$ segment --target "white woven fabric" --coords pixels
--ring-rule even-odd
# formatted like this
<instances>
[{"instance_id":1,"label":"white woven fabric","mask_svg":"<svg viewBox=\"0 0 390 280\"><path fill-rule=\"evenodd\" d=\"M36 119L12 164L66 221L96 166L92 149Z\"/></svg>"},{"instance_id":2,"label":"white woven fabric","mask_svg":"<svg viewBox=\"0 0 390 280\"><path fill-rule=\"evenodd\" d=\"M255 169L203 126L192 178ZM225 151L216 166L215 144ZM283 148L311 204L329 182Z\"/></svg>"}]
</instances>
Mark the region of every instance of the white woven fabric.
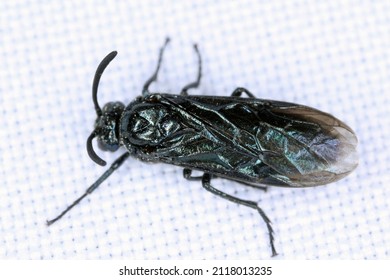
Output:
<instances>
[{"instance_id":1,"label":"white woven fabric","mask_svg":"<svg viewBox=\"0 0 390 280\"><path fill-rule=\"evenodd\" d=\"M93 127L95 116L91 95L91 84L97 64L109 51L118 50L119 54L103 75L99 93L99 103L118 100L128 103L141 93L143 84L155 68L159 49L168 35L172 40L166 51L158 83L152 85L151 90L178 93L183 86L196 78L197 62L192 43L198 43L203 59L203 77L201 87L192 93L211 95L229 95L238 86L246 87L259 97L305 104L333 114L354 128L359 138L360 165L350 176L339 182L323 187L303 189L272 188L266 193L224 180L213 180L213 185L228 192L257 201L272 220L275 232L275 243L280 259L385 259L390 257L390 111L390 1L313 1L297 0L275 1L155 1L4 1L0 1L0 179L0 259L265 259L271 256L266 227L256 212L216 197L204 190L198 182L189 182L183 179L181 168L162 164L146 164L131 158L96 191L56 224L48 228L44 221L54 217L86 190L105 170L92 162L86 153L85 142ZM110 164L121 153L111 154L98 151Z\"/></svg>"}]
</instances>

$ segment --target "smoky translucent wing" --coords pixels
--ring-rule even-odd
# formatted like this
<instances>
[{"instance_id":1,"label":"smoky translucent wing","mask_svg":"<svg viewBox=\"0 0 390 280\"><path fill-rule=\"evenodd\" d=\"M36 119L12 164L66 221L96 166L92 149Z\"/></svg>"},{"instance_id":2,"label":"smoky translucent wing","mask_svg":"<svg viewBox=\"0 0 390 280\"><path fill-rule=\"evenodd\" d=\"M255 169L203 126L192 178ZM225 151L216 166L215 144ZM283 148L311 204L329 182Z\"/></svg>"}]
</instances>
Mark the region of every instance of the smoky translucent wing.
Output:
<instances>
[{"instance_id":1,"label":"smoky translucent wing","mask_svg":"<svg viewBox=\"0 0 390 280\"><path fill-rule=\"evenodd\" d=\"M341 179L352 171L357 165L357 155L356 151L357 139L352 130L345 124L331 115L309 107L283 102L248 98L230 97L182 96L162 94L159 102L171 110L173 115L181 124L181 129L160 143L156 152L161 160L169 163L200 170L224 177L252 184L299 187L322 185Z\"/></svg>"}]
</instances>

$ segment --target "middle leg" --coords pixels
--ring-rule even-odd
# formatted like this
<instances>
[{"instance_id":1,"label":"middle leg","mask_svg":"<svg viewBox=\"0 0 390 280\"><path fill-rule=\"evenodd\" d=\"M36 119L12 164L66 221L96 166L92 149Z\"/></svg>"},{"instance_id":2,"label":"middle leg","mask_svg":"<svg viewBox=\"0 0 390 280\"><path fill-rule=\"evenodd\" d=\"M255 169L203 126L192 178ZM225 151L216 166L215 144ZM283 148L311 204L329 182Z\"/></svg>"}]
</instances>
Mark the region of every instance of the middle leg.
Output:
<instances>
[{"instance_id":1,"label":"middle leg","mask_svg":"<svg viewBox=\"0 0 390 280\"><path fill-rule=\"evenodd\" d=\"M236 88L233 92L232 95L232 96L236 96L239 97L243 94L241 93L245 93L251 98L255 98L255 97L250 91L245 88L241 87Z\"/></svg>"},{"instance_id":2,"label":"middle leg","mask_svg":"<svg viewBox=\"0 0 390 280\"><path fill-rule=\"evenodd\" d=\"M183 173L184 177L189 180L202 180L202 186L207 190L216 195L220 197L228 200L235 203L249 207L256 210L260 215L266 224L268 231L270 244L272 252L272 256L276 256L277 254L274 244L274 235L273 237L274 232L270 220L262 209L258 206L256 202L247 200L244 200L233 196L223 192L215 188L211 184L211 175L207 173L204 173L203 176L191 176L192 169L184 168Z\"/></svg>"},{"instance_id":3,"label":"middle leg","mask_svg":"<svg viewBox=\"0 0 390 280\"><path fill-rule=\"evenodd\" d=\"M181 95L187 96L188 94L188 90L191 89L198 88L200 84L201 78L202 67L202 63L200 53L198 48L196 44L194 44L194 48L196 53L198 57L198 72L196 81L190 83L184 87L183 88L181 91Z\"/></svg>"}]
</instances>

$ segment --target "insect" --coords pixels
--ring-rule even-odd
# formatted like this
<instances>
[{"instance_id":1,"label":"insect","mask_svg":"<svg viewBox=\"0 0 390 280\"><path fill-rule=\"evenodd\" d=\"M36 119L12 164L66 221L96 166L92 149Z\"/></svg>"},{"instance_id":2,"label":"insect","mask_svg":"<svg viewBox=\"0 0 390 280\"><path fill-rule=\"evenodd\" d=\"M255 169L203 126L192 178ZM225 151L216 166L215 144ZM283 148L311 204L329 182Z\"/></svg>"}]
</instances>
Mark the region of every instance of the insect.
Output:
<instances>
[{"instance_id":1,"label":"insect","mask_svg":"<svg viewBox=\"0 0 390 280\"><path fill-rule=\"evenodd\" d=\"M107 163L96 154L91 141L96 137L100 149L114 152L121 146L126 147L126 152L113 162L109 169L76 200L55 218L46 223L50 225L57 221L89 194L92 192L131 156L147 162L163 162L183 167L184 178L191 180L199 180L205 189L218 196L228 200L251 208L257 211L267 226L272 256L277 255L274 244L274 232L271 225L271 221L255 201L245 200L220 191L211 185L211 179L218 177L235 181L264 190L269 186L302 188L327 184L343 178L355 169L358 163L357 147L357 138L352 129L344 123L331 115L310 107L286 102L258 99L246 88L237 88L230 97L189 95L188 90L196 88L200 85L202 64L200 54L196 43L194 49L198 58L198 72L196 81L185 86L179 95L149 92L149 86L156 81L164 53L169 40L168 38L160 51L157 66L154 73L145 83L142 94L127 106L120 102L109 102L101 110L97 98L98 84L105 69L118 53L114 51L107 55L98 66L93 81L92 96L97 116L94 129L87 141L87 150L90 157L95 163L103 166ZM203 176L192 176L192 170L203 171Z\"/></svg>"}]
</instances>

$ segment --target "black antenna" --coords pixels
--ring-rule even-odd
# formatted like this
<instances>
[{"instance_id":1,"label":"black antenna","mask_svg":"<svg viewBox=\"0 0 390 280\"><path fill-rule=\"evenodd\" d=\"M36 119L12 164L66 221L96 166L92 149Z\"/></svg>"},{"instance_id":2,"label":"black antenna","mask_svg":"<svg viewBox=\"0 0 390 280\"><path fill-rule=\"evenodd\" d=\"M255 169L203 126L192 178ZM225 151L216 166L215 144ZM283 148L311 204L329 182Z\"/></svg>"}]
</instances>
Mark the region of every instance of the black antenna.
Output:
<instances>
[{"instance_id":1,"label":"black antenna","mask_svg":"<svg viewBox=\"0 0 390 280\"><path fill-rule=\"evenodd\" d=\"M93 82L92 91L92 95L93 101L98 118L102 115L102 111L98 103L97 98L98 84L99 86L100 79L104 71L110 62L116 57L117 53L117 51L113 51L110 53L101 61L96 70ZM93 148L92 141L98 134L98 133L95 129L88 138L86 143L87 151L91 159L96 163L102 166L106 166L106 162L98 156L95 152Z\"/></svg>"},{"instance_id":2,"label":"black antenna","mask_svg":"<svg viewBox=\"0 0 390 280\"><path fill-rule=\"evenodd\" d=\"M92 94L93 102L95 106L95 110L99 118L102 114L102 111L98 103L97 98L97 92L100 79L105 69L108 65L115 57L117 55L117 51L112 51L114 52L109 53L100 63L96 70L93 82L92 90Z\"/></svg>"},{"instance_id":3,"label":"black antenna","mask_svg":"<svg viewBox=\"0 0 390 280\"><path fill-rule=\"evenodd\" d=\"M97 136L97 132L95 129L88 138L86 144L88 154L93 161L98 164L102 166L104 166L106 165L106 161L105 161L96 154L93 148L92 143L92 139L96 137Z\"/></svg>"}]
</instances>

